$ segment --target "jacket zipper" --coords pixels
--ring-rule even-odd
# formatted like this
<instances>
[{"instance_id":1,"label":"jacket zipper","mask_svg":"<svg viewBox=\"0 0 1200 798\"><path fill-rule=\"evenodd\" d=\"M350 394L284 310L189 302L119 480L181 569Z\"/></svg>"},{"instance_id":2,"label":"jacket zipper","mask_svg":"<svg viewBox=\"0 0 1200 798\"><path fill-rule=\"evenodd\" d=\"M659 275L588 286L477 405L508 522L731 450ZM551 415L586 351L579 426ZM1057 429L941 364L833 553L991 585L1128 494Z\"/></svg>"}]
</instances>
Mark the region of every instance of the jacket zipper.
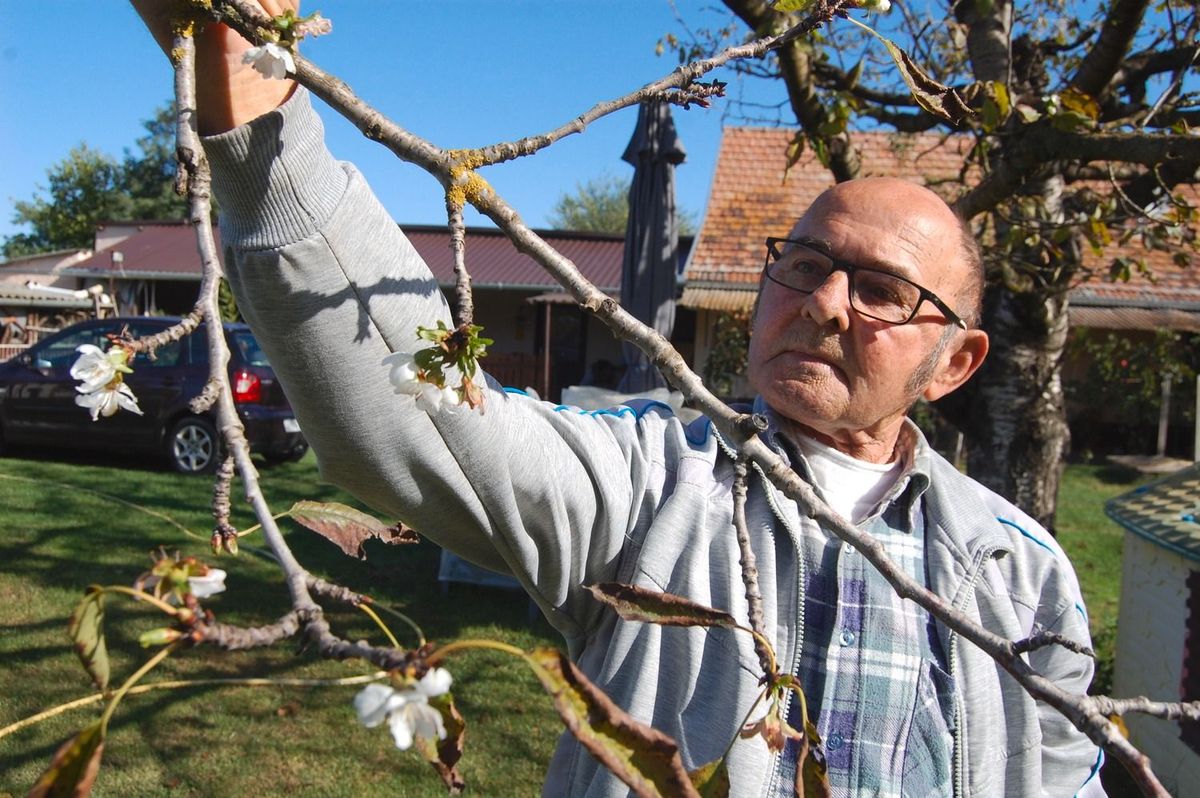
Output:
<instances>
[{"instance_id":1,"label":"jacket zipper","mask_svg":"<svg viewBox=\"0 0 1200 798\"><path fill-rule=\"evenodd\" d=\"M965 721L962 692L957 686L957 654L959 635L951 630L950 635L947 667L949 675L956 685L954 696L955 704L955 723L953 761L953 795L959 798L964 795L964 748L962 736L964 732ZM972 565L972 570L962 595L962 599L954 609L961 612L973 595L984 564L994 553L998 547L993 546L980 551Z\"/></svg>"},{"instance_id":2,"label":"jacket zipper","mask_svg":"<svg viewBox=\"0 0 1200 798\"><path fill-rule=\"evenodd\" d=\"M787 531L795 552L797 566L796 605L794 616L796 621L793 637L794 641L791 652L789 674L797 674L802 647L805 617L804 590L804 561L799 539L793 527L784 516L775 500L773 488L757 465L753 465L763 482L767 502L776 517ZM778 782L780 752L773 752L771 759L770 774L764 795L768 797L775 794ZM793 695L791 689L786 693L781 710L782 717L786 720L790 711Z\"/></svg>"}]
</instances>

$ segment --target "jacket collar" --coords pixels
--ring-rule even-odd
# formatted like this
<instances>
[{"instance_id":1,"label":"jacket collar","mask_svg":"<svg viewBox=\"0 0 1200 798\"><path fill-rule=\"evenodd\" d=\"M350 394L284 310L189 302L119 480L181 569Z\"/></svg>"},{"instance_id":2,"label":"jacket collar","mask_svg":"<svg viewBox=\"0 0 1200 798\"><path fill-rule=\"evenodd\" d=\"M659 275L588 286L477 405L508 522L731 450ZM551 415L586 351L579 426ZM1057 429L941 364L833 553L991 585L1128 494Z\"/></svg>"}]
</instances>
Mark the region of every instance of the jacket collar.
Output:
<instances>
[{"instance_id":1,"label":"jacket collar","mask_svg":"<svg viewBox=\"0 0 1200 798\"><path fill-rule=\"evenodd\" d=\"M910 420L906 420L905 434L910 435L912 459L908 474L910 497L922 496L925 506L926 557L932 556L929 586L942 596L952 596L957 591L946 580L958 581L953 575L963 576L981 552L988 550L1005 552L1011 549L1009 539L979 496L977 485L942 457L932 448L919 428ZM760 436L774 451L788 459L806 481L813 482L803 457L792 457L792 447L783 445L784 438L777 415L761 396L756 396L751 411L766 417L769 426Z\"/></svg>"}]
</instances>

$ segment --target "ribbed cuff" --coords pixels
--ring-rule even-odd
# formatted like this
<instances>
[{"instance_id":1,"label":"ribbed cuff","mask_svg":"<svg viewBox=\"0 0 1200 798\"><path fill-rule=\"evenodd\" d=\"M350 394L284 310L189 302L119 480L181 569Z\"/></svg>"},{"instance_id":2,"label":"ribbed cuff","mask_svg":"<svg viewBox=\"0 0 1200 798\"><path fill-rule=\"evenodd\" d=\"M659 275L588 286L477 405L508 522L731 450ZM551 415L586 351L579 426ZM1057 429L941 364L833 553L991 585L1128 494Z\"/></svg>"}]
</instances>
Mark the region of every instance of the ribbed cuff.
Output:
<instances>
[{"instance_id":1,"label":"ribbed cuff","mask_svg":"<svg viewBox=\"0 0 1200 798\"><path fill-rule=\"evenodd\" d=\"M205 151L213 168L213 191L220 205L222 240L239 248L258 249L281 247L307 237L321 228L339 202L348 182L347 173L325 148L323 125L312 107L308 91L300 86L282 106L230 131L202 139Z\"/></svg>"}]
</instances>

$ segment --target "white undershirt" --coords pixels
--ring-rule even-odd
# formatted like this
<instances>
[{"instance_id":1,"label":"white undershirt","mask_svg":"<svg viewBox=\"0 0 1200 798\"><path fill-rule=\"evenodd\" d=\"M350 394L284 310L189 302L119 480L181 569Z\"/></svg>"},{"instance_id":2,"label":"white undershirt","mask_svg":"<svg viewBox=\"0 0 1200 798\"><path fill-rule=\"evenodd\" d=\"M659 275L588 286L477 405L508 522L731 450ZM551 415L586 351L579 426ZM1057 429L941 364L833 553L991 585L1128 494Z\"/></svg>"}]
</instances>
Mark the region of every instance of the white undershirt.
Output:
<instances>
[{"instance_id":1,"label":"white undershirt","mask_svg":"<svg viewBox=\"0 0 1200 798\"><path fill-rule=\"evenodd\" d=\"M817 486L832 509L855 524L867 518L900 477L904 469L905 459L902 455L889 463L880 464L859 460L804 435L796 435L792 438L805 456Z\"/></svg>"}]
</instances>

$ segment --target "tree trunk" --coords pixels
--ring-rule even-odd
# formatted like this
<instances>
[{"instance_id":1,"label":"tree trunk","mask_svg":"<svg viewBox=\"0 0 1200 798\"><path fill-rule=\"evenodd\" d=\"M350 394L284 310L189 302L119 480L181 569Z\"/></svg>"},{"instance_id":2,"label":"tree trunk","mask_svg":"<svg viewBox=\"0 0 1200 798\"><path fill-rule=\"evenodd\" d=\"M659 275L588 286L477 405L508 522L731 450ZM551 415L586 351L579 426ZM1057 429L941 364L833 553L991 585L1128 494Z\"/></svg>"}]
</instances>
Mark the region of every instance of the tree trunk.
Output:
<instances>
[{"instance_id":1,"label":"tree trunk","mask_svg":"<svg viewBox=\"0 0 1200 798\"><path fill-rule=\"evenodd\" d=\"M989 292L983 327L989 332L993 348L976 378L964 420L964 431L969 442L968 471L972 477L1013 502L1053 533L1057 494L1069 441L1060 368L1068 330L1066 293L1015 293L1003 288Z\"/></svg>"}]
</instances>

